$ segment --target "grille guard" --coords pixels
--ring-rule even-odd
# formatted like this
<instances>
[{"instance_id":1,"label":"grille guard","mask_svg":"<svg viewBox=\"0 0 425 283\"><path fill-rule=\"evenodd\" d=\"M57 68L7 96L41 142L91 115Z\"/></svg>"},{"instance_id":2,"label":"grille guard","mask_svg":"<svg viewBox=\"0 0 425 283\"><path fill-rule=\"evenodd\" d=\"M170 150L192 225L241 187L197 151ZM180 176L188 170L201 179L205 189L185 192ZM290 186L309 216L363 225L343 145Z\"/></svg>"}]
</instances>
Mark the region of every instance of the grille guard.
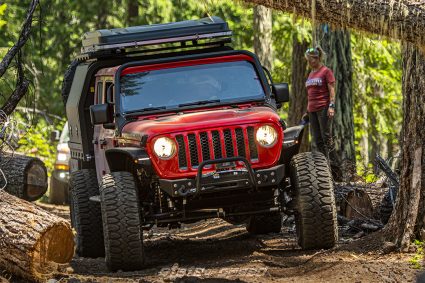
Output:
<instances>
[{"instance_id":1,"label":"grille guard","mask_svg":"<svg viewBox=\"0 0 425 283\"><path fill-rule=\"evenodd\" d=\"M199 195L200 192L202 188L202 177L203 179L202 171L205 166L215 164L219 164L235 162L239 161L244 163L245 167L246 167L249 178L249 180L254 188L257 189L257 184L253 169L247 159L243 157L231 157L229 158L224 158L212 160L203 161L199 166L197 171L196 184L196 191L195 196ZM216 174L222 174L226 172L227 171L216 171Z\"/></svg>"}]
</instances>

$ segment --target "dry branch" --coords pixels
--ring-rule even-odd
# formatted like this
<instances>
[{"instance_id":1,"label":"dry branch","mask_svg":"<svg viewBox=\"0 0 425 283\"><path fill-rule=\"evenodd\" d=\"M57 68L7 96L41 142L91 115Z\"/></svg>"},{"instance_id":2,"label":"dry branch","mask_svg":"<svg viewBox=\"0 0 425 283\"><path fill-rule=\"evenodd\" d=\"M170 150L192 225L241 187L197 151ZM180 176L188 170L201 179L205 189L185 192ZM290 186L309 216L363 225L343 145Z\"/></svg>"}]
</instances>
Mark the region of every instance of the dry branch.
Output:
<instances>
[{"instance_id":1,"label":"dry branch","mask_svg":"<svg viewBox=\"0 0 425 283\"><path fill-rule=\"evenodd\" d=\"M29 8L27 14L23 27L20 33L18 41L13 45L11 49L8 50L8 51L0 63L0 76L1 78L6 71L11 62L15 56L25 44L29 37L31 32L32 22L33 15L36 8L39 3L39 0L33 0L31 3Z\"/></svg>"},{"instance_id":2,"label":"dry branch","mask_svg":"<svg viewBox=\"0 0 425 283\"><path fill-rule=\"evenodd\" d=\"M70 226L67 221L49 213L40 208L35 205L15 197L3 191L0 191L0 269L6 270L12 274L25 278L32 281L44 281L56 272L60 264L68 263L73 258L74 248L73 234Z\"/></svg>"},{"instance_id":3,"label":"dry branch","mask_svg":"<svg viewBox=\"0 0 425 283\"><path fill-rule=\"evenodd\" d=\"M397 39L413 43L419 46L425 46L425 3L409 0L315 0L243 0L244 2L258 4L262 5L308 18L313 18L318 22L328 23L337 27L350 28L386 36ZM316 9L312 9L314 5Z\"/></svg>"}]
</instances>

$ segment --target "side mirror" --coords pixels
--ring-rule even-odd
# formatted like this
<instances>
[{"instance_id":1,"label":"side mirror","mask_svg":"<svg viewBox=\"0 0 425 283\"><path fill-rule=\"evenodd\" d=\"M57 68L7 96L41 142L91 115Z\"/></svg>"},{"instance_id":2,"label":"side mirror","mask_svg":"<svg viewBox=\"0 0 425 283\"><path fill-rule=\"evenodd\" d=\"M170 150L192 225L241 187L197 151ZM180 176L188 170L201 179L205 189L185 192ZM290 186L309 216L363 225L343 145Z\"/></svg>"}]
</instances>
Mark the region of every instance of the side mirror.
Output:
<instances>
[{"instance_id":1,"label":"side mirror","mask_svg":"<svg viewBox=\"0 0 425 283\"><path fill-rule=\"evenodd\" d=\"M60 137L60 132L57 130L52 130L50 134L50 139L51 143L53 143L57 141L59 141Z\"/></svg>"},{"instance_id":2,"label":"side mirror","mask_svg":"<svg viewBox=\"0 0 425 283\"><path fill-rule=\"evenodd\" d=\"M90 113L91 121L93 125L107 124L113 122L110 104L105 103L107 104L99 104L91 105L90 108Z\"/></svg>"},{"instance_id":3,"label":"side mirror","mask_svg":"<svg viewBox=\"0 0 425 283\"><path fill-rule=\"evenodd\" d=\"M274 94L276 102L278 103L289 102L289 87L287 83L281 83L277 84L273 84L272 87L272 93Z\"/></svg>"}]
</instances>

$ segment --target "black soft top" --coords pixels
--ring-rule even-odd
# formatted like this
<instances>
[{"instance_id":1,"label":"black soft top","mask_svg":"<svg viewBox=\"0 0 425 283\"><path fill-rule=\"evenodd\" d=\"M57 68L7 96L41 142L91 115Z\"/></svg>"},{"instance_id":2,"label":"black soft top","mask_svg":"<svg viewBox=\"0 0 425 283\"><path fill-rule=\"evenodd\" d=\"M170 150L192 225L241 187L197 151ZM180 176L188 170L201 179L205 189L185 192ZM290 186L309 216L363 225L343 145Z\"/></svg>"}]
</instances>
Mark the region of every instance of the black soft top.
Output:
<instances>
[{"instance_id":1,"label":"black soft top","mask_svg":"<svg viewBox=\"0 0 425 283\"><path fill-rule=\"evenodd\" d=\"M214 16L195 20L191 20L171 23L139 26L125 28L109 29L105 29L84 33L82 41L82 53L89 53L103 50L141 46L177 42L191 41L201 39L210 39L220 37L228 37L232 34L226 22L218 17Z\"/></svg>"}]
</instances>

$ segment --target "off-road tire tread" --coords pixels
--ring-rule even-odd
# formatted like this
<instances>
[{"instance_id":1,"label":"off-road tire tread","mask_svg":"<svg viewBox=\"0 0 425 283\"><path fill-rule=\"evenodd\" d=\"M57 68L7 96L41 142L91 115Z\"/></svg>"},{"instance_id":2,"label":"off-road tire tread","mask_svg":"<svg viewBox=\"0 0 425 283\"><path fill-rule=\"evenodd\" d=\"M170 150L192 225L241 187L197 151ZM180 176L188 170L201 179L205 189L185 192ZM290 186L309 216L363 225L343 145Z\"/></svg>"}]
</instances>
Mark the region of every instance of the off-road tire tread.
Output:
<instances>
[{"instance_id":1,"label":"off-road tire tread","mask_svg":"<svg viewBox=\"0 0 425 283\"><path fill-rule=\"evenodd\" d=\"M100 193L105 243L105 250L106 262L108 269L112 271L121 270L130 271L139 270L143 267L144 261L143 236L140 213L138 191L133 175L128 172L113 172L103 177Z\"/></svg>"},{"instance_id":2,"label":"off-road tire tread","mask_svg":"<svg viewBox=\"0 0 425 283\"><path fill-rule=\"evenodd\" d=\"M247 222L246 229L248 233L256 235L272 233L279 233L281 230L282 222L282 218L281 214L268 214L266 215L257 215L249 217Z\"/></svg>"},{"instance_id":3,"label":"off-road tire tread","mask_svg":"<svg viewBox=\"0 0 425 283\"><path fill-rule=\"evenodd\" d=\"M338 238L338 232L336 208L332 176L326 158L322 153L316 152L306 152L295 155L292 159L290 164L291 168L291 182L295 190L295 198L297 210L296 216L296 220L298 239L298 244L304 249L328 249L334 247Z\"/></svg>"},{"instance_id":4,"label":"off-road tire tread","mask_svg":"<svg viewBox=\"0 0 425 283\"><path fill-rule=\"evenodd\" d=\"M79 256L84 257L95 258L104 256L104 247L101 212L100 204L89 200L91 196L99 195L98 183L95 170L91 169L83 169L71 173L69 184L71 199L71 222L77 233L76 252Z\"/></svg>"}]
</instances>

